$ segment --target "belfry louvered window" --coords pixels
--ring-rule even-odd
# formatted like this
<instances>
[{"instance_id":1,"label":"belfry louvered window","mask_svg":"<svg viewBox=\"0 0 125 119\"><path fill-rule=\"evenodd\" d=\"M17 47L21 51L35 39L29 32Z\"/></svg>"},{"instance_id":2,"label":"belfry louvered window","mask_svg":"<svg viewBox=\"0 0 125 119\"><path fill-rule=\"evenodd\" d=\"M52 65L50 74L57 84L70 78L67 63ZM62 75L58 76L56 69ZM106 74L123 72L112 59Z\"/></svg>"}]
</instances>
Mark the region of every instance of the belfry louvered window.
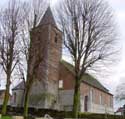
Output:
<instances>
[{"instance_id":1,"label":"belfry louvered window","mask_svg":"<svg viewBox=\"0 0 125 119\"><path fill-rule=\"evenodd\" d=\"M58 36L56 32L55 39L55 43L59 42L58 41Z\"/></svg>"}]
</instances>

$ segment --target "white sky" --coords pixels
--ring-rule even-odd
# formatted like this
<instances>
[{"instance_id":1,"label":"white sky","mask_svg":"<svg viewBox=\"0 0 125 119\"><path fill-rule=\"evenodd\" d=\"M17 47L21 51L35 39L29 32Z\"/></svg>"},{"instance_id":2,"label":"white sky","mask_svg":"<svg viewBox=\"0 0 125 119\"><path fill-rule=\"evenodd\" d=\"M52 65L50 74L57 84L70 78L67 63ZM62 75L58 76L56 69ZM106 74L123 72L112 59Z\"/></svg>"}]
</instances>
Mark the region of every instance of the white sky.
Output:
<instances>
[{"instance_id":1,"label":"white sky","mask_svg":"<svg viewBox=\"0 0 125 119\"><path fill-rule=\"evenodd\" d=\"M110 77L109 86L110 86L114 88L117 84L118 84L119 80L125 80L125 31L124 33L125 29L125 0L108 0L110 5L112 6L115 12L116 21L118 25L118 29L117 27L119 34L119 41L121 46L121 50L120 55L119 54L120 59L118 63L118 64L115 65L115 73L113 73ZM111 85L112 83L112 86Z\"/></svg>"},{"instance_id":2,"label":"white sky","mask_svg":"<svg viewBox=\"0 0 125 119\"><path fill-rule=\"evenodd\" d=\"M113 9L115 13L115 15L116 21L118 25L118 29L117 27L119 34L119 41L121 48L121 50L119 55L120 59L119 57L120 60L109 70L112 70L112 74L111 72L110 75L108 77L100 79L101 82L109 89L110 89L113 94L115 94L115 89L118 84L121 80L125 80L125 0L106 0L108 1L110 5ZM54 5L60 0L50 0L51 2L52 7L54 7ZM2 4L6 3L7 0L0 0L0 5L4 5ZM24 1L26 0L22 0Z\"/></svg>"}]
</instances>

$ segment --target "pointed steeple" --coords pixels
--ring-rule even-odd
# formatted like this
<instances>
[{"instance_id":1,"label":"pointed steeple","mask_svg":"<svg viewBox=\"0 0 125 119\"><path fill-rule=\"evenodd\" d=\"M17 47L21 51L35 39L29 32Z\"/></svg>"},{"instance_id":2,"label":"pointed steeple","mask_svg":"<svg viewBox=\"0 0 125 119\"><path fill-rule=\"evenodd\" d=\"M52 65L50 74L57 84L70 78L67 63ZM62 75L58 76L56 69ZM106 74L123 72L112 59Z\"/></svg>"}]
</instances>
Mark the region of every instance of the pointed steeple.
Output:
<instances>
[{"instance_id":1,"label":"pointed steeple","mask_svg":"<svg viewBox=\"0 0 125 119\"><path fill-rule=\"evenodd\" d=\"M55 26L56 26L56 25L52 12L50 7L49 6L45 13L39 24L40 25L51 24Z\"/></svg>"}]
</instances>

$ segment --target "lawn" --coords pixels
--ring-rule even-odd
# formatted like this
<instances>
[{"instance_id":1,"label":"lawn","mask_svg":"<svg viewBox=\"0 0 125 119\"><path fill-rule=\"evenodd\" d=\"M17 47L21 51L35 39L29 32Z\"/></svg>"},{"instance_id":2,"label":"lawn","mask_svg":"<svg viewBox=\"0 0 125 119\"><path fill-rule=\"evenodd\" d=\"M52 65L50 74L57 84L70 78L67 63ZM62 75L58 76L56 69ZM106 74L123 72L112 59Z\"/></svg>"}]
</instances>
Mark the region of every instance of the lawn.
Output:
<instances>
[{"instance_id":1,"label":"lawn","mask_svg":"<svg viewBox=\"0 0 125 119\"><path fill-rule=\"evenodd\" d=\"M6 116L2 117L0 119L12 119L12 117Z\"/></svg>"}]
</instances>

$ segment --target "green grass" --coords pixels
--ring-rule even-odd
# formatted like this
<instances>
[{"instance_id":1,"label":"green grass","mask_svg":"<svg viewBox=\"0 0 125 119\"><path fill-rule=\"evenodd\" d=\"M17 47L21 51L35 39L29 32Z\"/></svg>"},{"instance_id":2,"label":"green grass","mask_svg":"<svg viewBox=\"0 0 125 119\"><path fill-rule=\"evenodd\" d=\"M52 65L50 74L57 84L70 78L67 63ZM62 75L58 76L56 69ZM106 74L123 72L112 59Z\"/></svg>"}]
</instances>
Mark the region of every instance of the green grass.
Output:
<instances>
[{"instance_id":1,"label":"green grass","mask_svg":"<svg viewBox=\"0 0 125 119\"><path fill-rule=\"evenodd\" d=\"M0 119L12 119L12 117L8 116L3 116L5 117L1 117Z\"/></svg>"}]
</instances>

